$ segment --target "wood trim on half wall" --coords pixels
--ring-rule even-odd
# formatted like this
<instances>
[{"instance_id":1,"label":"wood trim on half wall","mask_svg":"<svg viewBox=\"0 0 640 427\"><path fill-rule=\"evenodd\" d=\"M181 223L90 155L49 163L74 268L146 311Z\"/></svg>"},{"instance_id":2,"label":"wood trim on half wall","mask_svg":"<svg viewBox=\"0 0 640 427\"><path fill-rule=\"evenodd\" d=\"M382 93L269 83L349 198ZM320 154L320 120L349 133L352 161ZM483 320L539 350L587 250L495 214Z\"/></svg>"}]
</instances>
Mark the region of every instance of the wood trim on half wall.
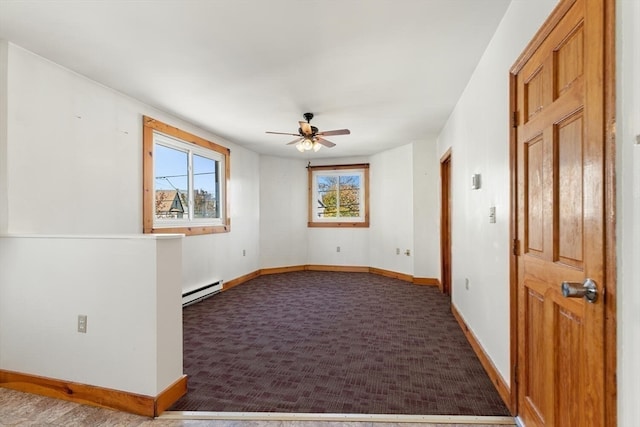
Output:
<instances>
[{"instance_id":1,"label":"wood trim on half wall","mask_svg":"<svg viewBox=\"0 0 640 427\"><path fill-rule=\"evenodd\" d=\"M184 375L157 396L149 396L84 384L3 370L0 370L0 386L6 388L69 401L77 403L117 410L144 416L153 417L159 415L187 392L187 376Z\"/></svg>"}]
</instances>

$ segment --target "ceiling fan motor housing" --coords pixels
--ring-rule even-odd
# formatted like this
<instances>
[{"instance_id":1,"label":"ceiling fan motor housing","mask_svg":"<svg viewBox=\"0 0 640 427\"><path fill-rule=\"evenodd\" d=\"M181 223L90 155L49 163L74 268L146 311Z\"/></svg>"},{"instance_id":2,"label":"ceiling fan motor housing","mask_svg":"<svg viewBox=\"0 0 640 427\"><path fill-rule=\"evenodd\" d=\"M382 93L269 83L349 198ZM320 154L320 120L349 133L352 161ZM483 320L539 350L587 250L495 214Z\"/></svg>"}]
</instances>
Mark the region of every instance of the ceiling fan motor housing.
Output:
<instances>
[{"instance_id":1,"label":"ceiling fan motor housing","mask_svg":"<svg viewBox=\"0 0 640 427\"><path fill-rule=\"evenodd\" d=\"M318 131L318 128L314 126L310 126L311 128L311 134L309 135L315 136ZM299 128L298 130L299 134L303 136L305 135L302 129L303 128Z\"/></svg>"}]
</instances>

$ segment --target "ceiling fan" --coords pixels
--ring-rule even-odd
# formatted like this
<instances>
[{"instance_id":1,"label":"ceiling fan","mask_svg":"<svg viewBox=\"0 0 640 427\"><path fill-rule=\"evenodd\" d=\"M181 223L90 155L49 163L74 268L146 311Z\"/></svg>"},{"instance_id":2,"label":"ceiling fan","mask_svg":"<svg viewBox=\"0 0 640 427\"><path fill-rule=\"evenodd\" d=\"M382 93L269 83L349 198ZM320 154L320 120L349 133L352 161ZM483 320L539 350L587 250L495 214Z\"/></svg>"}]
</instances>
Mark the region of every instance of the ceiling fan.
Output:
<instances>
[{"instance_id":1,"label":"ceiling fan","mask_svg":"<svg viewBox=\"0 0 640 427\"><path fill-rule=\"evenodd\" d=\"M297 136L296 139L286 144L287 145L295 145L297 149L301 152L312 150L317 152L322 146L330 148L335 146L336 144L324 138L324 136L343 135L351 134L348 129L343 129L319 132L317 127L310 125L310 120L314 117L313 113L304 113L303 116L307 122L299 121L299 126L298 133L288 133L267 131L268 134L288 135Z\"/></svg>"}]
</instances>

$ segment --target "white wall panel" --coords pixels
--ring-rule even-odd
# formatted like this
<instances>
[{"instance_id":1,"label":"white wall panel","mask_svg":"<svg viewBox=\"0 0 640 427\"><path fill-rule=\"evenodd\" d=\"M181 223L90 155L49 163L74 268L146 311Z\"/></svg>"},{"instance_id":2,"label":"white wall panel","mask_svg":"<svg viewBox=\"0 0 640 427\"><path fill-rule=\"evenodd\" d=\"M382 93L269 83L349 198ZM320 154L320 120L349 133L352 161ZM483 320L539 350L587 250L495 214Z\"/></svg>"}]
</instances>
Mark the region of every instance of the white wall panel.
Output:
<instances>
[{"instance_id":1,"label":"white wall panel","mask_svg":"<svg viewBox=\"0 0 640 427\"><path fill-rule=\"evenodd\" d=\"M308 250L308 264L317 265L360 266L364 266L369 267L369 240L370 232L368 228L308 228L309 243ZM340 251L336 250L339 246Z\"/></svg>"},{"instance_id":2,"label":"white wall panel","mask_svg":"<svg viewBox=\"0 0 640 427\"><path fill-rule=\"evenodd\" d=\"M370 177L371 190L370 205L371 209L370 222L370 266L381 269L413 275L413 237L413 178L412 143L371 156ZM404 254L405 250L410 250L410 257ZM396 254L396 249L400 249L400 254Z\"/></svg>"},{"instance_id":3,"label":"white wall panel","mask_svg":"<svg viewBox=\"0 0 640 427\"><path fill-rule=\"evenodd\" d=\"M448 148L452 148L452 300L504 379L509 382L509 168L509 87L508 70L556 4L556 0L535 1L518 1L512 2L443 130L438 138L438 156L442 155ZM481 190L470 190L471 174L481 173ZM496 206L497 223L489 224L489 208ZM469 279L469 289L465 289L465 279Z\"/></svg>"},{"instance_id":4,"label":"white wall panel","mask_svg":"<svg viewBox=\"0 0 640 427\"><path fill-rule=\"evenodd\" d=\"M260 268L267 268L302 265L307 264L307 246L308 242L307 227L307 176L306 161L302 160L281 158L266 156L260 156L260 163L260 250Z\"/></svg>"},{"instance_id":5,"label":"white wall panel","mask_svg":"<svg viewBox=\"0 0 640 427\"><path fill-rule=\"evenodd\" d=\"M617 119L617 239L618 281L617 285L618 357L618 416L620 426L635 426L640 418L640 407L637 402L640 395L640 369L638 363L640 359L640 178L640 124L640 34L640 3L636 0L618 0L617 5Z\"/></svg>"},{"instance_id":6,"label":"white wall panel","mask_svg":"<svg viewBox=\"0 0 640 427\"><path fill-rule=\"evenodd\" d=\"M155 396L182 376L182 343L180 281L180 271L172 268L172 262L180 265L182 236L115 236L60 236L0 237L0 369L71 381L151 396ZM77 318L79 314L87 315L87 333L77 333Z\"/></svg>"},{"instance_id":7,"label":"white wall panel","mask_svg":"<svg viewBox=\"0 0 640 427\"><path fill-rule=\"evenodd\" d=\"M413 143L413 202L414 216L413 220L414 256L414 267L413 276L421 278L431 278L440 280L440 190L439 184L440 180L440 166L435 138Z\"/></svg>"},{"instance_id":8,"label":"white wall panel","mask_svg":"<svg viewBox=\"0 0 640 427\"><path fill-rule=\"evenodd\" d=\"M6 233L8 224L8 209L7 186L7 81L8 59L8 43L0 39L0 234Z\"/></svg>"}]
</instances>

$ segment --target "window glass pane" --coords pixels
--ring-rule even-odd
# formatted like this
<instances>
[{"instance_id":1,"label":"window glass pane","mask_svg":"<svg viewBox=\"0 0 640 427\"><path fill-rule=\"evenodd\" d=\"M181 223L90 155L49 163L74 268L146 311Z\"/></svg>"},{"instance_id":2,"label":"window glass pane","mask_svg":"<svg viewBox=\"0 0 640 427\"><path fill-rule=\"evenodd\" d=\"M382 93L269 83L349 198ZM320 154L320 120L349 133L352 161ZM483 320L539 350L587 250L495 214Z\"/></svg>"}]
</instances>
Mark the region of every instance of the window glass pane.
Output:
<instances>
[{"instance_id":1,"label":"window glass pane","mask_svg":"<svg viewBox=\"0 0 640 427\"><path fill-rule=\"evenodd\" d=\"M339 217L360 217L360 176L356 175L341 175L339 178Z\"/></svg>"},{"instance_id":2,"label":"window glass pane","mask_svg":"<svg viewBox=\"0 0 640 427\"><path fill-rule=\"evenodd\" d=\"M337 215L337 202L338 178L335 176L317 175L317 191L318 195L317 206L317 218L336 217Z\"/></svg>"},{"instance_id":3,"label":"window glass pane","mask_svg":"<svg viewBox=\"0 0 640 427\"><path fill-rule=\"evenodd\" d=\"M155 203L155 214L157 219L165 219L188 218L188 156L186 152L181 151L158 144L156 144L154 151Z\"/></svg>"},{"instance_id":4,"label":"window glass pane","mask_svg":"<svg viewBox=\"0 0 640 427\"><path fill-rule=\"evenodd\" d=\"M193 154L193 161L194 205L194 218L220 218L218 180L219 162L211 159Z\"/></svg>"}]
</instances>

